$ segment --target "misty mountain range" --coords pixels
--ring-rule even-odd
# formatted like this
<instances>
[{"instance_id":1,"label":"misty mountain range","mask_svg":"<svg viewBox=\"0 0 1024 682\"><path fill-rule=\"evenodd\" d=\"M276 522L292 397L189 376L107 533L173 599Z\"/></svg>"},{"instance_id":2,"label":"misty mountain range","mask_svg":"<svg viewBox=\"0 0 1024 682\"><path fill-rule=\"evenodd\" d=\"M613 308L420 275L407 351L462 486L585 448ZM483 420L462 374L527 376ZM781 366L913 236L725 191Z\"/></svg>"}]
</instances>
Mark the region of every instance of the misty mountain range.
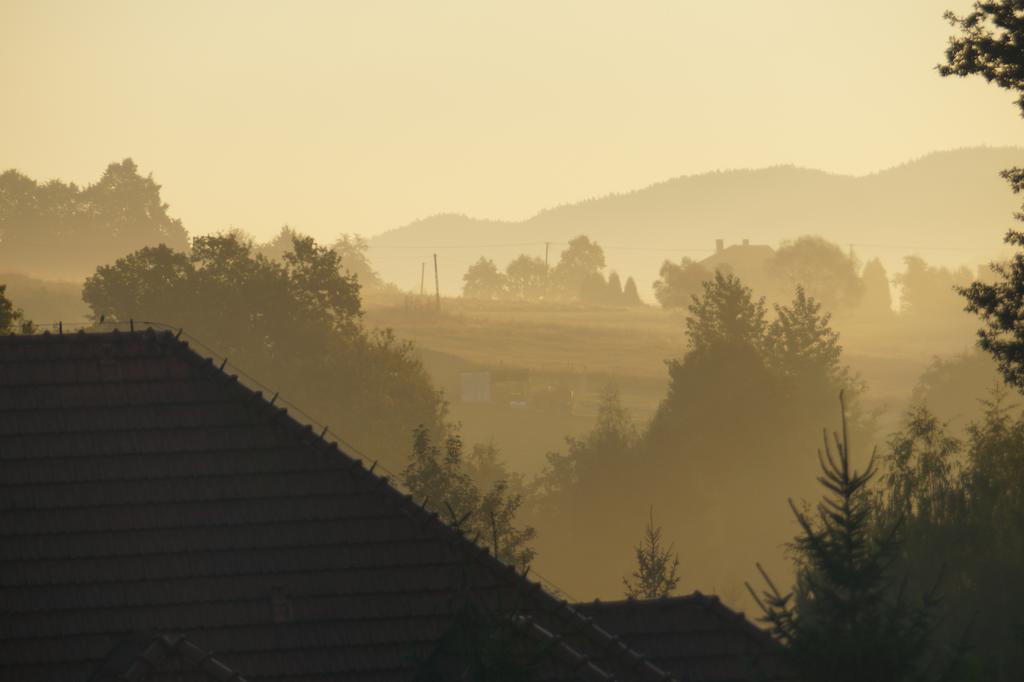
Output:
<instances>
[{"instance_id":1,"label":"misty mountain range","mask_svg":"<svg viewBox=\"0 0 1024 682\"><path fill-rule=\"evenodd\" d=\"M807 234L817 234L854 249L861 261L878 256L890 271L900 270L902 257L916 253L932 263L975 266L999 255L1004 232L1014 225L1013 213L1021 203L998 174L1004 168L1024 164L1024 147L979 147L940 152L870 175L852 176L790 166L724 171L678 177L627 193L610 195L544 210L524 221L497 221L452 214L435 215L372 237L370 257L383 278L415 292L420 287L421 263L427 263L426 291L433 291L432 253L438 254L442 295L458 295L466 268L483 254L502 266L522 252L545 257L545 242L550 242L550 263L554 265L566 241L584 233L605 247L609 268L635 277L645 296L664 259L679 260L683 255L698 260L713 252L716 239L724 239L727 245L745 240L772 245Z\"/></svg>"}]
</instances>

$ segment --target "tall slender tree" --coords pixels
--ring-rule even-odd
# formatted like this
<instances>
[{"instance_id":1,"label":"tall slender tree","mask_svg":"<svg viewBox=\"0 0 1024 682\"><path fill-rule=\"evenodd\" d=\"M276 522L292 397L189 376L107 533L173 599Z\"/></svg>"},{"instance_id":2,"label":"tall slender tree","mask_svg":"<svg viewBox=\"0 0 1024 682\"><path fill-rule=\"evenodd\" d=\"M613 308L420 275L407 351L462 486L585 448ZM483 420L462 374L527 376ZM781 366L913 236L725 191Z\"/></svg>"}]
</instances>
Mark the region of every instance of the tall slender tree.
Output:
<instances>
[{"instance_id":1,"label":"tall slender tree","mask_svg":"<svg viewBox=\"0 0 1024 682\"><path fill-rule=\"evenodd\" d=\"M662 535L662 528L655 525L653 514L652 506L642 542L635 549L637 566L631 577L623 577L627 597L641 599L653 599L667 597L677 588L679 581L679 559L670 543L666 548Z\"/></svg>"},{"instance_id":2,"label":"tall slender tree","mask_svg":"<svg viewBox=\"0 0 1024 682\"><path fill-rule=\"evenodd\" d=\"M801 532L790 546L796 558L797 583L792 592L783 594L758 564L767 586L760 594L748 587L774 637L786 646L797 670L810 682L898 682L924 679L924 669L931 646L930 638L938 599L929 592L920 604L911 604L891 569L902 547L901 522L895 519L879 532L874 523L874 502L869 486L877 471L874 453L861 472L852 467L845 408L841 394L842 431L830 440L826 432L819 458L822 473L819 480L825 492L814 513L789 502Z\"/></svg>"}]
</instances>

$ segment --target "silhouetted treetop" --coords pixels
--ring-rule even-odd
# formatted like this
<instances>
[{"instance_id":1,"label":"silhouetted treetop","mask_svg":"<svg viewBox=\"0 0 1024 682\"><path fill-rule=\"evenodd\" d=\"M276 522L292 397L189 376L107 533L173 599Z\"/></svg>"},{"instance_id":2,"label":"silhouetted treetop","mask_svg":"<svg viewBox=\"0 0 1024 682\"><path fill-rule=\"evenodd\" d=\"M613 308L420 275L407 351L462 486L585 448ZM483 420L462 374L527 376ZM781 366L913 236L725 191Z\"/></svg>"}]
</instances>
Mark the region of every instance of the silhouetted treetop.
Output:
<instances>
[{"instance_id":1,"label":"silhouetted treetop","mask_svg":"<svg viewBox=\"0 0 1024 682\"><path fill-rule=\"evenodd\" d=\"M661 266L658 279L653 286L656 298L663 308L686 308L691 302L693 296L700 293L703 283L712 279L713 275L712 271L691 259L685 257L677 264L667 260Z\"/></svg>"},{"instance_id":2,"label":"silhouetted treetop","mask_svg":"<svg viewBox=\"0 0 1024 682\"><path fill-rule=\"evenodd\" d=\"M6 296L6 285L0 284L0 334L22 331L25 322L22 311L18 308L14 306L13 302Z\"/></svg>"},{"instance_id":3,"label":"silhouetted treetop","mask_svg":"<svg viewBox=\"0 0 1024 682\"><path fill-rule=\"evenodd\" d=\"M463 277L464 284L463 295L468 298L474 298L490 300L500 298L506 294L507 283L505 274L500 271L494 261L481 256L479 260L470 267Z\"/></svg>"},{"instance_id":4,"label":"silhouetted treetop","mask_svg":"<svg viewBox=\"0 0 1024 682\"><path fill-rule=\"evenodd\" d=\"M574 298L580 294L581 287L588 276L601 273L606 264L603 249L584 234L571 239L566 249L562 251L559 261L552 273L553 280L560 290L562 295L569 298Z\"/></svg>"},{"instance_id":5,"label":"silhouetted treetop","mask_svg":"<svg viewBox=\"0 0 1024 682\"><path fill-rule=\"evenodd\" d=\"M691 351L700 352L716 346L747 346L755 348L761 347L766 327L766 308L763 298L754 299L753 292L736 277L716 272L712 281L703 282L703 296L693 296L688 309L690 314L686 321L686 332Z\"/></svg>"},{"instance_id":6,"label":"silhouetted treetop","mask_svg":"<svg viewBox=\"0 0 1024 682\"><path fill-rule=\"evenodd\" d=\"M267 259L234 233L196 238L188 255L163 245L144 248L97 270L85 283L82 296L96 318L148 320L183 328L277 390L324 423L332 424L356 446L398 466L407 448L406 434L418 424L425 424L435 432L444 432L445 404L409 345L396 339L390 331L366 331L361 324L360 287L355 277L343 269L340 254L305 237L294 237L292 247L278 262Z\"/></svg>"},{"instance_id":7,"label":"silhouetted treetop","mask_svg":"<svg viewBox=\"0 0 1024 682\"><path fill-rule=\"evenodd\" d=\"M168 206L160 197L160 187L151 176L142 177L132 159L109 165L98 182L83 188L56 180L41 184L11 169L0 176L0 269L20 270L57 278L85 274L101 264L146 246L168 245L172 249L183 250L188 247L186 232L180 221L167 215Z\"/></svg>"},{"instance_id":8,"label":"silhouetted treetop","mask_svg":"<svg viewBox=\"0 0 1024 682\"><path fill-rule=\"evenodd\" d=\"M1024 15L1019 0L994 0L974 3L971 11L963 15L947 12L944 17L960 32L950 38L945 55L946 61L937 68L942 76L959 76L980 75L1002 88L1018 93L1017 104L1024 116Z\"/></svg>"},{"instance_id":9,"label":"silhouetted treetop","mask_svg":"<svg viewBox=\"0 0 1024 682\"><path fill-rule=\"evenodd\" d=\"M831 314L822 312L822 305L807 295L802 287L798 287L792 303L786 306L775 305L776 316L769 326L766 338L769 363L781 376L803 385L825 381L825 386L815 385L816 391L825 388L834 391L850 388L851 380L849 369L842 364L842 347L839 342L839 334L830 327Z\"/></svg>"},{"instance_id":10,"label":"silhouetted treetop","mask_svg":"<svg viewBox=\"0 0 1024 682\"><path fill-rule=\"evenodd\" d=\"M858 273L858 267L853 258L842 250L838 245L816 236L803 236L791 242L785 243L777 250L766 266L769 273L776 278L783 289L788 293L798 286L823 304L828 311L851 307L858 303L862 294L862 283Z\"/></svg>"},{"instance_id":11,"label":"silhouetted treetop","mask_svg":"<svg viewBox=\"0 0 1024 682\"><path fill-rule=\"evenodd\" d=\"M509 295L513 298L524 300L536 300L544 297L548 290L548 268L543 259L523 254L507 265L506 272L506 284Z\"/></svg>"}]
</instances>

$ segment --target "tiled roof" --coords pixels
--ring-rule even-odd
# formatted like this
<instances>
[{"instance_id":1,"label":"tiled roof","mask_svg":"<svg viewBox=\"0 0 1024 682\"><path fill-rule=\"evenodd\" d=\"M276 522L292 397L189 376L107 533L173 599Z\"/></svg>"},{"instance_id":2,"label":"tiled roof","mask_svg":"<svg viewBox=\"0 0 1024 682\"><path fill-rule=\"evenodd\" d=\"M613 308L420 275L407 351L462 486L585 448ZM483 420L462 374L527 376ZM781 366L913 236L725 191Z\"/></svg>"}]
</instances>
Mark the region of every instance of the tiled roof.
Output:
<instances>
[{"instance_id":1,"label":"tiled roof","mask_svg":"<svg viewBox=\"0 0 1024 682\"><path fill-rule=\"evenodd\" d=\"M546 632L558 650L540 679L664 680L669 677L651 662L440 521L372 471L195 352L171 333L145 332L1 337L0 345L0 679L39 682L87 680L108 652L133 631L175 632L215 652L222 665L253 680L409 680L453 622L463 599L528 623L533 636Z\"/></svg>"},{"instance_id":2,"label":"tiled roof","mask_svg":"<svg viewBox=\"0 0 1024 682\"><path fill-rule=\"evenodd\" d=\"M703 682L771 682L796 679L782 658L782 649L767 634L743 616L722 604L718 598L705 596L696 591L693 595L650 600L629 600L578 604L576 609L592 618L598 625L621 637L632 647L648 654L654 663L680 680L699 680Z\"/></svg>"}]
</instances>

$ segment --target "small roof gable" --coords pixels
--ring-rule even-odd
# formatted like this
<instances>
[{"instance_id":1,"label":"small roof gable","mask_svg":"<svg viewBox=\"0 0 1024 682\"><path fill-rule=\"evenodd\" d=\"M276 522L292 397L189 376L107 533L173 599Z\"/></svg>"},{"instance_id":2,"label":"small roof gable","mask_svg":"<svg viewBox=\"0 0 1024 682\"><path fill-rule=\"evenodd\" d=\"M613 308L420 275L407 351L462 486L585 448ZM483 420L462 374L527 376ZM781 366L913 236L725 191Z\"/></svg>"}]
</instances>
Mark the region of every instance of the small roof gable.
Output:
<instances>
[{"instance_id":1,"label":"small roof gable","mask_svg":"<svg viewBox=\"0 0 1024 682\"><path fill-rule=\"evenodd\" d=\"M151 331L0 337L0 601L6 614L0 625L0 679L47 682L88 679L104 656L131 631L177 632L216 651L219 662L254 679L407 681L434 650L467 599L486 610L523 620L557 640L561 652L544 680L590 679L595 671L620 680L660 681L670 677L639 653L480 548L361 463L168 333Z\"/></svg>"},{"instance_id":2,"label":"small roof gable","mask_svg":"<svg viewBox=\"0 0 1024 682\"><path fill-rule=\"evenodd\" d=\"M709 597L695 591L692 595L650 600L597 601L577 605L578 610L592 618L598 625L621 637L632 647L647 653L655 664L682 680L701 680L705 682L771 682L796 679L784 660L782 648L765 632L746 619L744 615L728 608L716 597Z\"/></svg>"},{"instance_id":3,"label":"small roof gable","mask_svg":"<svg viewBox=\"0 0 1024 682\"><path fill-rule=\"evenodd\" d=\"M134 637L115 648L89 682L247 682L245 677L222 663L209 652L197 646L182 635L155 635L145 639Z\"/></svg>"}]
</instances>

